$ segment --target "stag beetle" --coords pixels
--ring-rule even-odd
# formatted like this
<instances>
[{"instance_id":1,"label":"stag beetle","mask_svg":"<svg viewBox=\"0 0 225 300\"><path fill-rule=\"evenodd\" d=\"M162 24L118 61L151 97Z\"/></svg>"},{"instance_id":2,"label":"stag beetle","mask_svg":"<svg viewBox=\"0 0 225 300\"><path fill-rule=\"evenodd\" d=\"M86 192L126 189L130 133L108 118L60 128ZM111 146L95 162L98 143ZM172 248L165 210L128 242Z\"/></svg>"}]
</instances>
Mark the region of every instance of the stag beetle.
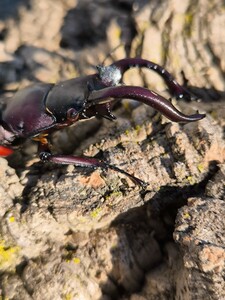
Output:
<instances>
[{"instance_id":1,"label":"stag beetle","mask_svg":"<svg viewBox=\"0 0 225 300\"><path fill-rule=\"evenodd\" d=\"M185 115L176 109L169 100L150 90L139 86L130 86L123 84L122 79L125 72L131 68L135 67L140 68L144 67L154 71L160 75L164 80L169 89L170 93L178 99L184 98L189 100L192 96L186 89L179 85L172 75L159 65L150 61L140 58L127 58L115 62L108 66L97 66L97 73L87 76L76 78L53 84L40 83L29 86L17 92L11 99L4 110L0 114L0 155L7 155L27 138L31 138L39 143L39 156L41 160L59 164L72 164L77 166L108 169L109 168L124 174L134 181L142 186L146 185L143 181L120 169L101 160L89 157L80 157L69 155L60 155L52 154L49 148L48 134L56 130L69 126L82 119L87 119L94 116L103 117L113 121L116 118L111 111L113 104L123 98L127 98L136 100L152 107L164 115L172 121L186 123L200 120L206 116L198 113L191 115Z\"/></svg>"}]
</instances>

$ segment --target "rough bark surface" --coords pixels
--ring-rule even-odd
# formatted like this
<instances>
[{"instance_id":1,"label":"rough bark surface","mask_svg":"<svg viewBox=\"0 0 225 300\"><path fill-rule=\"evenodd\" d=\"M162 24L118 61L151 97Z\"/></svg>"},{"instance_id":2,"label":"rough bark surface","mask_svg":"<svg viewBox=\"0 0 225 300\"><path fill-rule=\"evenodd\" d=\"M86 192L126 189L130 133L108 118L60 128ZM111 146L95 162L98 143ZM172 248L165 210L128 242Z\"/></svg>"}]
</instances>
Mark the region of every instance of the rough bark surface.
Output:
<instances>
[{"instance_id":1,"label":"rough bark surface","mask_svg":"<svg viewBox=\"0 0 225 300\"><path fill-rule=\"evenodd\" d=\"M94 119L53 134L52 141L56 152L83 154L91 156L98 155L117 166L149 183L148 188L144 192L126 177L112 171L86 170L42 164L35 157L36 147L29 143L7 160L0 157L0 299L97 299L129 299L133 300L156 299L225 299L225 219L225 143L224 139L225 117L225 83L224 79L225 67L225 8L223 0L121 1L94 1L24 0L10 1L0 0L0 68L1 106L18 89L32 82L53 82L95 72L94 67L106 59L105 64L129 56L140 56L162 65L175 75L178 80L201 98L200 102L180 102L175 104L185 113L191 113L197 109L208 114L202 121L193 124L181 125L170 122L148 107L125 100L122 106L114 112L118 119L114 122ZM164 83L152 72L132 70L126 74L125 83L146 86L169 98ZM118 45L122 45L108 56Z\"/></svg>"}]
</instances>

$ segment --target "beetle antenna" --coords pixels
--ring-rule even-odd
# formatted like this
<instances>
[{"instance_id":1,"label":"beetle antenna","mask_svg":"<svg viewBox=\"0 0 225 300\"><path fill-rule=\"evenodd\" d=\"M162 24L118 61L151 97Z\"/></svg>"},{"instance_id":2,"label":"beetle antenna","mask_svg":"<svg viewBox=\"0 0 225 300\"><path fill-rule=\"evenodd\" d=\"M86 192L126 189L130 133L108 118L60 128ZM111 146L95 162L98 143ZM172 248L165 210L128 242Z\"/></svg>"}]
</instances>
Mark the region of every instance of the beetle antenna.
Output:
<instances>
[{"instance_id":1,"label":"beetle antenna","mask_svg":"<svg viewBox=\"0 0 225 300\"><path fill-rule=\"evenodd\" d=\"M124 45L124 43L120 43L120 44L113 48L106 56L101 64L103 66L104 66L106 61L109 57L112 58L113 61L113 59L112 54L119 48Z\"/></svg>"}]
</instances>

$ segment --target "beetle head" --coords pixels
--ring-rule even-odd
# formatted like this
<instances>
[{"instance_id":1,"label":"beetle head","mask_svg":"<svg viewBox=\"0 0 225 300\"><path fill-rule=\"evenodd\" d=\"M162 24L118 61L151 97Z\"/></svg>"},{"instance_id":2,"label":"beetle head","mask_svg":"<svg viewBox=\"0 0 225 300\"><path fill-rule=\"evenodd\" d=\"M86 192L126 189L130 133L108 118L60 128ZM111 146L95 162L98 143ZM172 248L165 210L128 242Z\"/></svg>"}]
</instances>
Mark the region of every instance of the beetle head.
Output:
<instances>
[{"instance_id":1,"label":"beetle head","mask_svg":"<svg viewBox=\"0 0 225 300\"><path fill-rule=\"evenodd\" d=\"M102 77L103 75L94 74L89 76L81 77L76 78L59 83L53 86L53 87L49 92L45 100L45 105L46 109L55 119L57 123L66 126L77 121L79 119L89 118L96 115L101 116L106 116L111 119L110 105L109 103L113 100L109 97L101 101L97 100L92 96L96 91L100 91L105 88L108 88ZM110 72L102 71L104 75L104 80L111 80Z\"/></svg>"}]
</instances>

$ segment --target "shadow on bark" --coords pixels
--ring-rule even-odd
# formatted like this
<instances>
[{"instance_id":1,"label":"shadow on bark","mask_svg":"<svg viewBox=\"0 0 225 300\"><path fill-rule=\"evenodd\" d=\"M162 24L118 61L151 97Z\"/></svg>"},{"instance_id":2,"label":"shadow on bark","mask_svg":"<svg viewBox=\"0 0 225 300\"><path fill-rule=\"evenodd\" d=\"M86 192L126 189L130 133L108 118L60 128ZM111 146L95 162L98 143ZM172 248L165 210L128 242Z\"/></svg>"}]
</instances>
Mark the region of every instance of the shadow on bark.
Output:
<instances>
[{"instance_id":1,"label":"shadow on bark","mask_svg":"<svg viewBox=\"0 0 225 300\"><path fill-rule=\"evenodd\" d=\"M165 275L163 271L171 275L167 279L169 284L164 291L158 291L163 299L163 292L165 299L169 294L169 299L174 299L176 293L177 275L181 266L179 264L182 260L182 256L175 244L173 236L176 217L179 209L187 204L187 199L193 197L202 197L205 193L205 186L218 170L217 163L212 161L209 168L209 172L202 181L193 185L186 185L182 187L174 186L162 186L158 192L153 197L149 198L147 193L142 197L145 204L121 214L111 223L111 227L115 229L119 238L118 244L110 250L114 267L108 276L108 281L101 285L103 295L110 295L111 299L119 299L123 296L126 299L130 299L131 294L140 292L145 282L147 273L155 272L159 272L162 280ZM171 263L172 255L168 246L172 243L177 252L175 260ZM123 259L129 266L129 270L123 268ZM159 270L161 265L166 265L164 271ZM153 287L153 296L158 287ZM128 247L123 247L125 240ZM126 262L129 255L130 263Z\"/></svg>"},{"instance_id":2,"label":"shadow on bark","mask_svg":"<svg viewBox=\"0 0 225 300\"><path fill-rule=\"evenodd\" d=\"M125 45L127 55L129 55L132 41L136 34L136 26L132 14L134 1L103 1L103 2L79 1L75 8L69 10L64 20L64 23L61 29L62 38L60 44L61 48L70 48L74 50L81 50L87 47L94 47L100 42L106 40L108 27L111 21L115 20L121 28L121 35L122 41Z\"/></svg>"},{"instance_id":3,"label":"shadow on bark","mask_svg":"<svg viewBox=\"0 0 225 300\"><path fill-rule=\"evenodd\" d=\"M25 6L28 10L30 6L30 0L10 0L12 1L6 0L0 0L0 8L1 6L0 13L0 20L5 20L11 17L13 17L17 18L18 16L18 11L21 6ZM0 32L0 40L3 39L4 32Z\"/></svg>"}]
</instances>

